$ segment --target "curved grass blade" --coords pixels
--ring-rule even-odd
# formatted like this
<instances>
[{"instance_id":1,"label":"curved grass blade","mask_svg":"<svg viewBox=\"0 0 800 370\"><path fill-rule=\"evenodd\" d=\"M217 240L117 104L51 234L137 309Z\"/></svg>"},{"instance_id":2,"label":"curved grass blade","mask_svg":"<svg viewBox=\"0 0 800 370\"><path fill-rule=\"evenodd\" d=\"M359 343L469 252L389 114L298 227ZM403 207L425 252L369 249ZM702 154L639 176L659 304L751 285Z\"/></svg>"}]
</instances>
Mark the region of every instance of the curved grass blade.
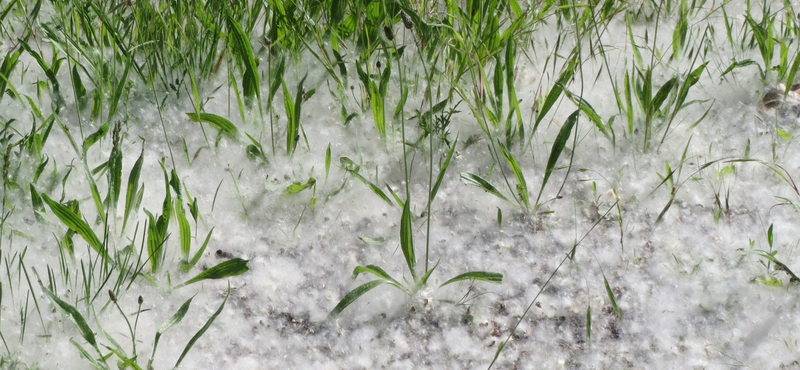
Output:
<instances>
[{"instance_id":1,"label":"curved grass blade","mask_svg":"<svg viewBox=\"0 0 800 370\"><path fill-rule=\"evenodd\" d=\"M392 277L381 268L377 266L373 265L369 265L365 266L359 266L355 268L351 277L355 278L362 273L370 273L376 276L385 280L391 285L396 287L405 293L410 295L411 293L395 279Z\"/></svg>"},{"instance_id":2,"label":"curved grass blade","mask_svg":"<svg viewBox=\"0 0 800 370\"><path fill-rule=\"evenodd\" d=\"M468 184L479 187L485 191L490 193L505 201L512 203L505 196L496 189L493 185L483 178L477 175L470 173L463 172L465 173L461 173L461 179Z\"/></svg>"},{"instance_id":3,"label":"curved grass blade","mask_svg":"<svg viewBox=\"0 0 800 370\"><path fill-rule=\"evenodd\" d=\"M180 268L183 273L187 272L196 265L199 260L207 247L211 236L215 228L212 228L208 233L202 245L189 262L181 264Z\"/></svg>"},{"instance_id":4,"label":"curved grass blade","mask_svg":"<svg viewBox=\"0 0 800 370\"><path fill-rule=\"evenodd\" d=\"M377 279L361 285L347 293L345 296L328 315L327 320L332 319L338 315L347 307L360 297L369 291L382 284L387 283L387 281L383 279Z\"/></svg>"},{"instance_id":5,"label":"curved grass blade","mask_svg":"<svg viewBox=\"0 0 800 370\"><path fill-rule=\"evenodd\" d=\"M232 122L220 116L209 113L191 113L186 113L187 117L194 122L210 124L218 130L222 134L232 138L237 138L238 134L238 130Z\"/></svg>"},{"instance_id":6,"label":"curved grass blade","mask_svg":"<svg viewBox=\"0 0 800 370\"><path fill-rule=\"evenodd\" d=\"M90 328L85 319L75 307L58 298L55 294L44 286L41 280L37 278L39 284L43 292L47 295L50 300L68 314L78 328L83 338L91 345L97 349L97 344L94 332Z\"/></svg>"},{"instance_id":7,"label":"curved grass blade","mask_svg":"<svg viewBox=\"0 0 800 370\"><path fill-rule=\"evenodd\" d=\"M107 261L109 258L106 249L98 237L85 221L78 216L75 212L59 203L52 200L46 194L42 193L41 196L43 200L47 203L52 212L70 229L76 232L99 254Z\"/></svg>"},{"instance_id":8,"label":"curved grass blade","mask_svg":"<svg viewBox=\"0 0 800 370\"><path fill-rule=\"evenodd\" d=\"M568 82L572 77L578 60L578 56L574 55L567 65L546 97L543 105L537 116L534 124L533 131L535 133L538 126L544 117L556 102L563 91L564 86L566 86Z\"/></svg>"},{"instance_id":9,"label":"curved grass blade","mask_svg":"<svg viewBox=\"0 0 800 370\"><path fill-rule=\"evenodd\" d=\"M442 182L446 171L448 167L453 155L458 142L457 136L454 141L450 146L450 150L448 151L447 156L439 171L436 181L434 185L431 190L430 199L431 203L435 197Z\"/></svg>"},{"instance_id":10,"label":"curved grass blade","mask_svg":"<svg viewBox=\"0 0 800 370\"><path fill-rule=\"evenodd\" d=\"M559 157L565 147L573 128L577 121L580 110L575 110L568 118L565 123L561 128L552 146L551 152L548 160L546 169L536 202L537 206L538 206L540 198Z\"/></svg>"},{"instance_id":11,"label":"curved grass blade","mask_svg":"<svg viewBox=\"0 0 800 370\"><path fill-rule=\"evenodd\" d=\"M162 324L155 335L152 354L150 359L148 362L148 368L152 368L151 365L154 358L157 347L161 336L164 332L182 321L188 311L188 310L193 299L193 297L185 301L182 305L169 320Z\"/></svg>"},{"instance_id":12,"label":"curved grass blade","mask_svg":"<svg viewBox=\"0 0 800 370\"><path fill-rule=\"evenodd\" d=\"M465 280L477 280L491 283L498 284L502 283L503 274L491 272L481 271L472 271L465 273L461 274L447 281L439 286L440 288L449 284Z\"/></svg>"},{"instance_id":13,"label":"curved grass blade","mask_svg":"<svg viewBox=\"0 0 800 370\"><path fill-rule=\"evenodd\" d=\"M205 332L209 328L213 322L221 312L224 307L227 300L230 294L230 286L229 284L226 295L223 301L219 307L213 315L209 318L205 324L189 341L185 347L181 355L175 365L176 369L182 361L185 356L195 343Z\"/></svg>"},{"instance_id":14,"label":"curved grass blade","mask_svg":"<svg viewBox=\"0 0 800 370\"><path fill-rule=\"evenodd\" d=\"M176 288L182 287L200 281L210 279L219 279L242 274L248 271L249 269L247 265L248 261L240 258L235 258L216 265L198 274L198 275L179 285Z\"/></svg>"}]
</instances>

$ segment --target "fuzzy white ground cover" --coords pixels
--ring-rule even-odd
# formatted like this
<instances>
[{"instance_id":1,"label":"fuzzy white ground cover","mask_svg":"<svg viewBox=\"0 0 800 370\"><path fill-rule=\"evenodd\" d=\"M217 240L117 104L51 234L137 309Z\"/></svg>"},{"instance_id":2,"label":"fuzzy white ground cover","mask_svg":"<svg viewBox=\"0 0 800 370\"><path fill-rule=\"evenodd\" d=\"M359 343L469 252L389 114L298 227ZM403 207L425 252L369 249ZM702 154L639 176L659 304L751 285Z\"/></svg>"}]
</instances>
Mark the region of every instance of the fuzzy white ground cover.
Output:
<instances>
[{"instance_id":1,"label":"fuzzy white ground cover","mask_svg":"<svg viewBox=\"0 0 800 370\"><path fill-rule=\"evenodd\" d=\"M161 338L153 368L171 368L188 341L220 304L230 283L231 292L224 310L182 363L184 369L347 369L398 368L468 369L488 367L500 342L513 335L494 366L501 368L711 369L738 366L768 369L797 367L800 320L796 290L785 273L766 269L752 249L768 250L767 231L772 224L776 257L794 271L800 270L796 259L800 214L778 196L800 203L793 186L767 165L754 162L719 162L700 170L703 163L726 158L753 158L777 165L787 175L798 178L800 157L795 138L797 119L758 106L762 95L775 81L760 81L755 67L738 69L720 79L731 58L759 60L757 55L728 50L720 12L715 11L692 26L718 29L707 57L708 67L689 99L706 101L685 108L663 144L643 153L640 133L628 138L618 117L616 147L583 116L567 147L574 155L571 172L556 170L541 199L549 201L537 213L527 213L459 179L460 172L488 175L492 162L482 132L464 104L450 125L451 138L459 137L458 148L432 209L431 265L439 263L429 286L411 299L388 287L380 287L359 299L332 322L322 325L329 312L349 290L368 280L349 278L356 265L376 264L394 276L410 279L399 247L400 207L389 205L337 165L346 156L362 166L361 173L372 181L403 190L402 147L396 130L384 143L377 137L368 112L346 126L325 87L325 73L309 55L293 73L310 70L306 85L318 91L304 106L301 122L308 139L292 157L272 156L266 166L247 158L242 140L223 139L216 148L208 146L196 124L185 117L193 108L186 96L171 97L164 116L179 176L201 209L197 244L214 227L212 239L199 267L221 263L217 250L249 260L250 272L222 281L204 282L172 290L165 274L159 274L156 287L141 278L118 301L130 318L140 294L147 310L139 318L137 336L140 364L149 359L154 332L190 297L195 296L188 317ZM13 354L25 363L43 368L89 369L69 339L84 343L71 320L52 306L33 280L43 319L25 300L26 282L4 277L1 329ZM129 105L123 174L128 174L145 138L144 209L159 210L164 196L164 180L158 161L170 155L153 102L144 95ZM4 226L4 257L27 248L26 263L41 273L59 262L57 239L65 229L49 211L44 222L36 222L28 199L8 199L17 208ZM557 30L553 24L542 29L535 61L519 58L516 83L527 123L531 120L530 108L556 76L542 64ZM574 105L565 98L543 123L529 148L517 154L530 185L538 191L553 138ZM583 60L583 96L605 119L618 113L608 78L595 79L599 61ZM623 21L615 21L603 35L615 78L632 62L630 39ZM130 345L127 328L118 310L100 305L89 323L100 333L100 327L126 348ZM415 159L412 177L412 210L417 217L424 211L428 160L420 155ZM55 129L44 150L63 170L76 155L61 131ZM471 270L501 272L505 278L501 285L463 282L437 289L447 278ZM230 98L222 78L205 83L209 112L226 115ZM69 199L78 196L87 220L95 219L84 175L72 175L63 189ZM675 170L687 150L673 204L656 224L673 190L662 184L666 161ZM21 128L31 125L25 105L5 99L0 114ZM310 209L311 192L281 195L288 184L317 179L317 207ZM510 330L577 241L574 257L563 264L512 334ZM661 19L658 47L668 51L674 19ZM416 217L413 224L420 265L424 251L424 218ZM25 58L26 82L45 78L32 60ZM269 143L269 127L250 125L239 128ZM166 267L173 286L201 270L182 275L175 264ZM111 144L102 141L89 162L98 163L108 156ZM84 123L66 110L61 118L73 133ZM772 273L786 287L770 287L753 280ZM623 317L616 318L604 282L606 277ZM20 310L27 310L26 338L19 344ZM330 143L334 165L325 181L325 151ZM647 28L652 46L653 25L641 24L634 29L640 43ZM43 178L52 188L53 199L61 192L60 178ZM35 87L22 83L19 92L35 96ZM674 63L675 71L685 72L691 60ZM463 141L476 135L484 140L466 148ZM587 310L591 308L591 341L587 340ZM172 245L167 261L177 261L177 245ZM359 238L386 238L384 243L366 243ZM87 256L85 245L75 253L78 260ZM185 138L190 164L181 153ZM708 115L696 126L689 127L710 108ZM12 236L11 230L21 230L26 237ZM776 136L776 126L791 136ZM493 183L503 183L495 168ZM735 4L729 4L728 14L736 14ZM498 207L505 217L498 227ZM581 76L570 89L578 92ZM342 191L327 198L346 181ZM723 199L721 211L714 194ZM569 165L567 155L558 164Z\"/></svg>"}]
</instances>

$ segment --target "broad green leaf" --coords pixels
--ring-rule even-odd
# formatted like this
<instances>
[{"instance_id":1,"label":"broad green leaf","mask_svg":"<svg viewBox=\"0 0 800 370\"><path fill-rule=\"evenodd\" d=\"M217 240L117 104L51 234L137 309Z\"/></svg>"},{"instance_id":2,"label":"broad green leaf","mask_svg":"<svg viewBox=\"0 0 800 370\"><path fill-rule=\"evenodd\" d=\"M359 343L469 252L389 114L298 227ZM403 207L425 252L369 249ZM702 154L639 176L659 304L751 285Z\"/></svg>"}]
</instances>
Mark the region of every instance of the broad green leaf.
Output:
<instances>
[{"instance_id":1,"label":"broad green leaf","mask_svg":"<svg viewBox=\"0 0 800 370\"><path fill-rule=\"evenodd\" d=\"M232 14L228 11L227 16L230 44L233 50L234 55L244 64L244 70L242 78L242 87L247 106L251 108L254 97L260 100L260 88L258 68L250 42L249 36L244 31L237 21L233 18Z\"/></svg>"},{"instance_id":2,"label":"broad green leaf","mask_svg":"<svg viewBox=\"0 0 800 370\"><path fill-rule=\"evenodd\" d=\"M75 212L57 202L50 199L47 195L42 193L41 196L43 200L47 203L52 212L60 219L63 224L80 235L89 245L93 249L105 259L109 259L106 249L98 237L85 221L78 216Z\"/></svg>"},{"instance_id":3,"label":"broad green leaf","mask_svg":"<svg viewBox=\"0 0 800 370\"><path fill-rule=\"evenodd\" d=\"M247 265L248 261L240 258L235 258L216 265L200 273L196 276L181 284L176 287L182 287L200 281L210 279L220 279L228 277L240 275L248 271L249 269Z\"/></svg>"},{"instance_id":4,"label":"broad green leaf","mask_svg":"<svg viewBox=\"0 0 800 370\"><path fill-rule=\"evenodd\" d=\"M310 177L306 183L295 182L288 186L282 193L282 194L286 195L295 194L312 187L316 184L316 180Z\"/></svg>"},{"instance_id":5,"label":"broad green leaf","mask_svg":"<svg viewBox=\"0 0 800 370\"><path fill-rule=\"evenodd\" d=\"M102 125L98 130L91 134L84 140L83 145L83 151L86 152L92 146L106 135L108 131L108 123Z\"/></svg>"},{"instance_id":6,"label":"broad green leaf","mask_svg":"<svg viewBox=\"0 0 800 370\"><path fill-rule=\"evenodd\" d=\"M401 220L400 237L401 245L401 249L405 258L408 267L415 282L417 282L416 267L416 260L413 241L410 206L409 205L410 202L407 200L404 205Z\"/></svg>"},{"instance_id":7,"label":"broad green leaf","mask_svg":"<svg viewBox=\"0 0 800 370\"><path fill-rule=\"evenodd\" d=\"M209 113L201 113L199 114L190 112L186 114L191 121L200 123L200 122L209 124L216 128L222 134L236 139L238 135L238 130L232 122L220 116Z\"/></svg>"}]
</instances>

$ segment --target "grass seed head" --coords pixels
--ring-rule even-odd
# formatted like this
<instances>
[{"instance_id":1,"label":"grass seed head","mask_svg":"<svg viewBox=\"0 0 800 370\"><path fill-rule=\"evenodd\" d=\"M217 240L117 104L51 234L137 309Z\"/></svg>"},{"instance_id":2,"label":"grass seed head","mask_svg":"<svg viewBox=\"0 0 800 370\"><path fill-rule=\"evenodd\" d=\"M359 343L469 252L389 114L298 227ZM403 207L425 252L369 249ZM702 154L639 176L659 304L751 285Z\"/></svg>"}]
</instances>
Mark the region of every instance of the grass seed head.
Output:
<instances>
[{"instance_id":1,"label":"grass seed head","mask_svg":"<svg viewBox=\"0 0 800 370\"><path fill-rule=\"evenodd\" d=\"M117 298L113 291L109 289L108 292L109 296L112 301L112 302L116 303L117 302Z\"/></svg>"},{"instance_id":2,"label":"grass seed head","mask_svg":"<svg viewBox=\"0 0 800 370\"><path fill-rule=\"evenodd\" d=\"M143 297L140 295L138 298L138 304L141 305L143 304Z\"/></svg>"},{"instance_id":3,"label":"grass seed head","mask_svg":"<svg viewBox=\"0 0 800 370\"><path fill-rule=\"evenodd\" d=\"M389 41L393 41L394 37L394 35L392 30L393 29L388 26L384 26L384 32L386 36L386 37Z\"/></svg>"},{"instance_id":4,"label":"grass seed head","mask_svg":"<svg viewBox=\"0 0 800 370\"><path fill-rule=\"evenodd\" d=\"M402 12L400 14L405 28L410 30L413 29L413 23L406 13Z\"/></svg>"}]
</instances>

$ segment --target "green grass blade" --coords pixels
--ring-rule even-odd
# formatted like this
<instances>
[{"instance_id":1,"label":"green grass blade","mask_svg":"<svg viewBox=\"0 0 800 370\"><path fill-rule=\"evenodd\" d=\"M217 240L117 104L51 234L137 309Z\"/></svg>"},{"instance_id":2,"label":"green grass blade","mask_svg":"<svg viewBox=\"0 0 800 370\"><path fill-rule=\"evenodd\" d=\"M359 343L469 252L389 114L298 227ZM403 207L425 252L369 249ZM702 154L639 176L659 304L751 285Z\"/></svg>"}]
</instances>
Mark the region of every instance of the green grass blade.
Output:
<instances>
[{"instance_id":1,"label":"green grass blade","mask_svg":"<svg viewBox=\"0 0 800 370\"><path fill-rule=\"evenodd\" d=\"M194 113L186 113L189 119L194 122L210 124L218 130L222 134L235 139L238 137L238 130L232 122L220 116L209 113L202 113L198 114Z\"/></svg>"},{"instance_id":2,"label":"green grass blade","mask_svg":"<svg viewBox=\"0 0 800 370\"><path fill-rule=\"evenodd\" d=\"M229 286L226 295L223 301L213 315L209 318L205 324L189 341L186 345L181 355L176 363L174 367L177 368L182 361L185 356L195 343L206 331L211 325L221 312L225 305L230 294L230 284Z\"/></svg>"},{"instance_id":3,"label":"green grass blade","mask_svg":"<svg viewBox=\"0 0 800 370\"><path fill-rule=\"evenodd\" d=\"M80 331L83 338L91 345L97 349L97 344L94 332L91 329L85 319L75 307L60 299L51 291L44 286L41 280L37 278L39 284L42 290L54 304L58 306L62 310L69 315Z\"/></svg>"},{"instance_id":4,"label":"green grass blade","mask_svg":"<svg viewBox=\"0 0 800 370\"><path fill-rule=\"evenodd\" d=\"M230 44L232 48L233 54L237 56L244 65L244 72L242 78L242 88L245 98L245 102L248 108L252 107L253 99L257 97L260 101L260 85L258 72L258 68L248 36L229 11L227 17Z\"/></svg>"},{"instance_id":5,"label":"green grass blade","mask_svg":"<svg viewBox=\"0 0 800 370\"><path fill-rule=\"evenodd\" d=\"M491 272L481 271L472 271L465 273L461 274L451 279L440 285L440 288L449 284L461 281L468 280L477 280L491 283L498 284L502 283L503 274Z\"/></svg>"},{"instance_id":6,"label":"green grass blade","mask_svg":"<svg viewBox=\"0 0 800 370\"><path fill-rule=\"evenodd\" d=\"M533 132L536 132L538 126L545 116L556 102L562 93L564 88L572 77L574 72L578 57L576 54L566 66L564 70L558 78L556 82L546 97L543 105L536 118L535 123L533 128Z\"/></svg>"},{"instance_id":7,"label":"green grass blade","mask_svg":"<svg viewBox=\"0 0 800 370\"><path fill-rule=\"evenodd\" d=\"M176 200L175 210L179 228L181 254L184 261L188 260L191 246L191 228L187 217L181 203L181 199L179 196Z\"/></svg>"},{"instance_id":8,"label":"green grass blade","mask_svg":"<svg viewBox=\"0 0 800 370\"><path fill-rule=\"evenodd\" d=\"M410 296L410 292L404 287L398 281L392 277L381 268L375 265L368 265L366 266L357 266L354 270L352 276L354 279L362 273L369 273L383 279L388 283L396 287Z\"/></svg>"},{"instance_id":9,"label":"green grass blade","mask_svg":"<svg viewBox=\"0 0 800 370\"><path fill-rule=\"evenodd\" d=\"M622 312L620 308L618 306L616 298L604 274L603 279L604 277L604 283L607 294L611 302L613 310L618 319L622 320Z\"/></svg>"},{"instance_id":10,"label":"green grass blade","mask_svg":"<svg viewBox=\"0 0 800 370\"><path fill-rule=\"evenodd\" d=\"M327 149L326 148L325 167L325 182L327 182L328 177L330 169L331 161L331 147L329 142Z\"/></svg>"},{"instance_id":11,"label":"green grass blade","mask_svg":"<svg viewBox=\"0 0 800 370\"><path fill-rule=\"evenodd\" d=\"M530 207L529 202L529 198L527 184L521 169L518 163L514 157L502 143L498 143L501 149L502 154L514 173L517 181L516 188L516 192L522 204L527 209Z\"/></svg>"},{"instance_id":12,"label":"green grass blade","mask_svg":"<svg viewBox=\"0 0 800 370\"><path fill-rule=\"evenodd\" d=\"M61 221L65 225L70 229L78 233L89 245L93 249L105 259L109 259L106 249L100 240L94 232L84 220L80 218L77 214L70 209L51 199L45 194L41 193L41 197L48 205L51 210Z\"/></svg>"},{"instance_id":13,"label":"green grass blade","mask_svg":"<svg viewBox=\"0 0 800 370\"><path fill-rule=\"evenodd\" d=\"M88 151L88 149L103 138L107 133L109 128L107 123L104 124L93 133L86 137L84 141L82 146L84 153Z\"/></svg>"},{"instance_id":14,"label":"green grass blade","mask_svg":"<svg viewBox=\"0 0 800 370\"><path fill-rule=\"evenodd\" d=\"M182 264L180 268L183 273L187 272L196 265L199 260L202 256L208 245L211 236L215 228L212 228L208 233L203 243L200 248L193 257L188 263Z\"/></svg>"},{"instance_id":15,"label":"green grass blade","mask_svg":"<svg viewBox=\"0 0 800 370\"><path fill-rule=\"evenodd\" d=\"M109 109L108 118L110 121L116 113L117 109L122 93L127 87L127 77L132 63L131 59L126 62L126 66L122 76L114 90L110 102L111 104Z\"/></svg>"},{"instance_id":16,"label":"green grass blade","mask_svg":"<svg viewBox=\"0 0 800 370\"><path fill-rule=\"evenodd\" d=\"M579 96L575 95L568 90L565 89L564 92L567 97L575 103L578 107L589 119L595 126L606 138L611 139L610 135L608 131L603 123L602 118L598 115L593 107L586 100Z\"/></svg>"},{"instance_id":17,"label":"green grass blade","mask_svg":"<svg viewBox=\"0 0 800 370\"><path fill-rule=\"evenodd\" d=\"M176 288L185 286L199 281L211 279L220 279L228 277L240 275L248 271L249 269L247 265L248 261L240 258L235 258L216 265L208 269L203 271L193 278L177 286Z\"/></svg>"},{"instance_id":18,"label":"green grass blade","mask_svg":"<svg viewBox=\"0 0 800 370\"><path fill-rule=\"evenodd\" d=\"M507 198L494 187L490 182L479 176L471 173L463 172L460 176L462 180L466 183L480 188L487 192L492 194L501 199L507 202L511 203L508 198Z\"/></svg>"},{"instance_id":19,"label":"green grass blade","mask_svg":"<svg viewBox=\"0 0 800 370\"><path fill-rule=\"evenodd\" d=\"M449 165L456 148L458 141L457 137L451 145L445 160L440 169L435 183L431 190L430 197L430 202L432 202L438 192L440 186L443 180L446 171Z\"/></svg>"},{"instance_id":20,"label":"green grass blade","mask_svg":"<svg viewBox=\"0 0 800 370\"><path fill-rule=\"evenodd\" d=\"M548 160L543 180L537 197L536 204L538 205L542 194L545 187L565 146L571 134L573 128L577 122L580 110L575 110L567 119L565 123L561 128L555 140L554 140Z\"/></svg>"},{"instance_id":21,"label":"green grass blade","mask_svg":"<svg viewBox=\"0 0 800 370\"><path fill-rule=\"evenodd\" d=\"M152 368L151 365L154 358L159 341L162 334L175 325L181 322L187 313L191 303L193 299L193 297L185 301L179 309L175 313L171 318L162 324L155 335L151 357L148 363L148 368Z\"/></svg>"},{"instance_id":22,"label":"green grass blade","mask_svg":"<svg viewBox=\"0 0 800 370\"><path fill-rule=\"evenodd\" d=\"M668 81L658 90L656 94L653 98L651 102L651 112L654 113L660 110L661 106L666 99L672 91L677 83L677 77L674 77Z\"/></svg>"},{"instance_id":23,"label":"green grass blade","mask_svg":"<svg viewBox=\"0 0 800 370\"><path fill-rule=\"evenodd\" d=\"M410 206L409 200L406 200L403 210L401 218L400 238L401 244L401 249L405 258L408 267L415 282L417 282L416 267L416 260L413 241Z\"/></svg>"},{"instance_id":24,"label":"green grass blade","mask_svg":"<svg viewBox=\"0 0 800 370\"><path fill-rule=\"evenodd\" d=\"M382 279L377 279L361 285L352 290L348 293L345 296L334 308L329 314L327 318L329 320L334 318L339 315L342 311L360 297L374 288L387 282L386 280Z\"/></svg>"},{"instance_id":25,"label":"green grass blade","mask_svg":"<svg viewBox=\"0 0 800 370\"><path fill-rule=\"evenodd\" d=\"M316 184L316 180L310 177L306 183L295 182L288 186L282 193L284 195L289 195L298 193L304 190L312 187Z\"/></svg>"}]
</instances>

